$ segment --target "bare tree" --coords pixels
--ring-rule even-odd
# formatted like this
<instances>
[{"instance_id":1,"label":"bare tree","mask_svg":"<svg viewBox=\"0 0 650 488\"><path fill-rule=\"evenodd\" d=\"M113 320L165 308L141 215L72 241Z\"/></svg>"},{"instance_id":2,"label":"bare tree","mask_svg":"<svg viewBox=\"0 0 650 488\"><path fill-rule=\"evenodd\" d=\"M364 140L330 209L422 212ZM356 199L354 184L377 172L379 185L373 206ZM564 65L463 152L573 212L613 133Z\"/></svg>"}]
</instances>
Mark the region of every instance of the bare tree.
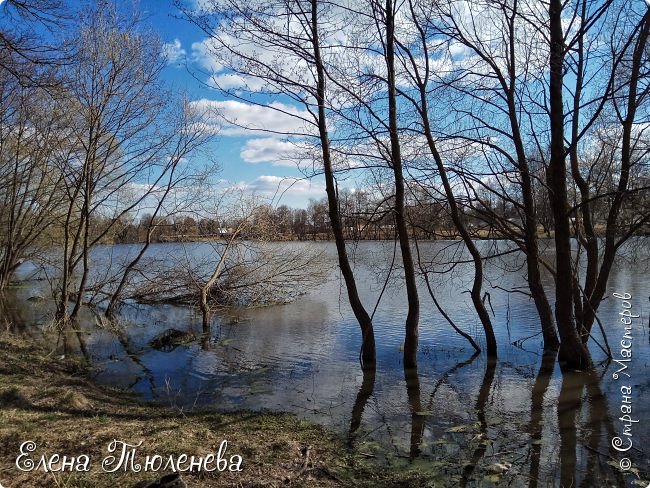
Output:
<instances>
[{"instance_id":1,"label":"bare tree","mask_svg":"<svg viewBox=\"0 0 650 488\"><path fill-rule=\"evenodd\" d=\"M443 69L434 75L436 84L449 90L448 98L455 122L451 127L441 126L435 128L447 137L475 148L472 156L452 169L463 179L468 197L466 205L492 229L512 240L525 254L529 289L537 309L546 348L558 347L558 340L551 308L542 284L541 269L543 262L538 239L538 202L535 198L535 183L537 175L531 170L527 146L528 101L521 94L528 94L528 87L538 82L538 64L542 63L537 45L541 39L533 35L528 44L522 43L517 33L527 27L522 17L528 8L522 3L505 1L488 4L480 2L461 5L455 2L442 2L433 9L420 8L422 23L442 59ZM513 223L512 218L493 205L493 200L512 206L520 224ZM460 51L459 55L450 54Z\"/></svg>"},{"instance_id":2,"label":"bare tree","mask_svg":"<svg viewBox=\"0 0 650 488\"><path fill-rule=\"evenodd\" d=\"M169 104L171 98L159 81L159 74L164 65L160 44L151 33L140 31L136 17L124 18L113 8L94 6L83 12L75 41L76 60L66 70L66 96L61 102L72 115L67 135L71 143L57 153L57 160L64 179L67 200L60 224L63 230L62 268L57 300L57 318L64 322L78 315L88 286L91 249L109 235L121 217L143 206L149 198L162 198L169 194L169 187L178 183L177 168L189 151L196 147L202 129L187 118L181 105ZM107 224L99 229L95 225L99 218ZM68 310L68 300L73 297L72 311Z\"/></svg>"},{"instance_id":3,"label":"bare tree","mask_svg":"<svg viewBox=\"0 0 650 488\"><path fill-rule=\"evenodd\" d=\"M640 3L618 5L615 1L603 15L616 27L604 31L612 34L608 46L610 57L606 64L592 59L588 37L578 32L573 38L569 38L566 64L576 72L570 130L568 152L572 177L580 195L571 214L577 224L574 228L580 243L586 249L586 273L582 283L575 276L574 306L579 332L584 343L589 339L599 305L605 296L608 279L617 254L624 244L650 220L650 212L647 207L635 205L639 196L648 192L647 168L648 146L646 131L643 127L648 120L647 112L649 91L648 58L647 46L650 29L650 9ZM588 76L601 67L609 68L607 84L596 94L597 109L585 114L584 99L590 97L593 83ZM583 0L576 9L579 15L587 17L589 5ZM600 249L598 227L604 228L604 246ZM597 209L602 203L606 199L608 208L599 216ZM585 142L596 148L591 155L584 148ZM626 219L625 213L634 208L632 219Z\"/></svg>"},{"instance_id":4,"label":"bare tree","mask_svg":"<svg viewBox=\"0 0 650 488\"><path fill-rule=\"evenodd\" d=\"M385 27L384 55L387 69L387 82L389 121L390 151L390 164L394 172L395 195L395 218L403 263L408 302L404 350L404 368L414 368L417 364L418 334L420 305L418 295L415 271L406 219L405 202L405 182L397 117L396 62L395 57L396 45L395 34L397 9L391 0L386 0L384 11L375 10L376 20L383 32Z\"/></svg>"},{"instance_id":5,"label":"bare tree","mask_svg":"<svg viewBox=\"0 0 650 488\"><path fill-rule=\"evenodd\" d=\"M326 66L322 44L331 34L331 28L325 20L329 7L314 0L295 2L263 2L252 4L234 0L204 2L202 13L181 6L190 20L207 33L213 45L210 52L234 74L263 83L260 92L285 97L307 109L307 114L291 112L281 107L269 108L294 118L304 124L304 131L283 134L307 138L320 153L317 159L325 178L329 218L338 254L339 266L347 288L348 298L362 333L360 357L363 368L374 368L376 360L374 333L371 319L360 299L354 274L347 251L337 197L336 169L333 157L329 131L329 115ZM245 84L235 90L223 90L234 98L258 105L256 92ZM275 128L262 127L256 129L270 133L279 133ZM256 50L267 52L269 56L257 56Z\"/></svg>"},{"instance_id":6,"label":"bare tree","mask_svg":"<svg viewBox=\"0 0 650 488\"><path fill-rule=\"evenodd\" d=\"M445 163L433 134L429 108L430 98L429 91L432 77L429 44L432 33L424 18L422 10L425 6L409 1L407 17L418 34L403 42L398 41L401 61L410 86L414 89L412 94L407 87L400 90L401 95L416 109L418 120L430 154L433 158L438 177L441 183L451 219L471 256L474 267L474 278L470 294L472 302L482 324L486 339L486 352L489 357L497 357L497 344L491 321L483 300L482 292L483 280L483 258L462 217L455 193L451 183ZM427 287L433 300L437 303L427 277L425 276ZM424 185L418 183L418 188L427 191L429 197L433 196Z\"/></svg>"},{"instance_id":7,"label":"bare tree","mask_svg":"<svg viewBox=\"0 0 650 488\"><path fill-rule=\"evenodd\" d=\"M39 0L31 1L7 0L0 8L0 206L0 224L3 228L0 256L0 291L6 286L18 265L36 253L39 239L44 241L45 234L55 217L60 198L57 188L60 176L52 164L49 148L58 146L62 141L61 129L67 114L54 107L53 97L61 90L60 67L66 58L64 46L53 36L46 35L48 30L65 28L66 16L59 0Z\"/></svg>"},{"instance_id":8,"label":"bare tree","mask_svg":"<svg viewBox=\"0 0 650 488\"><path fill-rule=\"evenodd\" d=\"M199 212L216 216L227 226L220 237L213 236L200 244L207 252L195 253L191 251L198 243L176 244L187 248L175 256L165 256L160 260L150 261L146 269L139 270L140 279L125 288L124 296L135 301L146 303L171 303L198 307L201 311L203 330L209 332L212 312L221 308L236 306L264 306L290 301L324 279L326 269L322 257L322 252L301 244L270 242L277 232L279 222L273 220L273 215L254 198L244 195L241 190L231 188L219 194L210 206L204 206Z\"/></svg>"},{"instance_id":9,"label":"bare tree","mask_svg":"<svg viewBox=\"0 0 650 488\"><path fill-rule=\"evenodd\" d=\"M630 170L639 174L644 155L640 122L647 89L644 72L647 6L613 1L597 3L581 1L565 5L555 1L547 4L506 0L498 2L440 2L431 8L421 4L419 14L440 68L431 89L446 94L452 116L433 129L442 137L474 146L474 154L452 168L465 186L467 209L491 229L515 243L526 256L526 278L541 321L545 347L552 348L558 343L553 314L540 277L543 268L555 278L555 318L563 345L559 360L581 369L590 365L588 350L576 341L576 330L586 344L598 306L604 295L609 272L618 248L647 222L647 212L643 211L625 227L619 205L610 206L605 220L596 224L596 210L604 199L632 202L643 190L643 184L628 186ZM540 222L547 233L554 232L553 260L546 260L538 235ZM605 152L602 135L619 133L607 171L601 171ZM624 164L626 147L636 146L632 164ZM603 175L617 173L615 187L604 185ZM606 236L602 253L598 243L600 228ZM572 236L577 235L578 253L572 251ZM581 280L579 270L585 258L586 276ZM550 205L552 221L547 220L547 201ZM623 134L632 135L630 145Z\"/></svg>"},{"instance_id":10,"label":"bare tree","mask_svg":"<svg viewBox=\"0 0 650 488\"><path fill-rule=\"evenodd\" d=\"M2 229L0 240L0 290L4 289L12 278L13 273L22 262L37 254L41 244L46 244L45 237L56 220L63 197L61 193L61 175L54 166L51 156L51 148L60 146L64 141L62 129L65 125L66 115L60 110L47 110L52 102L50 95L38 87L21 87L10 73L0 72L0 225Z\"/></svg>"},{"instance_id":11,"label":"bare tree","mask_svg":"<svg viewBox=\"0 0 650 488\"><path fill-rule=\"evenodd\" d=\"M113 318L121 300L121 296L133 273L138 270L138 266L152 243L152 237L160 222L159 215L164 212L167 218L175 212L191 211L199 202L202 186L206 185L206 175L197 169L188 169L187 165L183 166L183 160L194 153L203 146L212 135L212 131L208 131L203 121L205 114L197 114L188 104L184 104L179 111L180 115L171 131L175 135L174 139L168 141L168 153L164 156L167 160L160 169L162 175L153 183L159 187L150 189L146 192L146 198L154 199L153 212L147 216L144 242L136 256L118 273L120 276L118 285L110 294L104 315L109 319ZM172 197L179 191L182 195L181 202L171 203ZM142 211L144 202L140 201L138 211ZM188 188L193 188L190 196Z\"/></svg>"},{"instance_id":12,"label":"bare tree","mask_svg":"<svg viewBox=\"0 0 650 488\"><path fill-rule=\"evenodd\" d=\"M55 88L59 83L52 68L67 64L69 56L58 35L65 31L70 15L60 0L6 0L0 7L0 69L11 76L17 84L23 87L32 86L39 86L43 88Z\"/></svg>"},{"instance_id":13,"label":"bare tree","mask_svg":"<svg viewBox=\"0 0 650 488\"><path fill-rule=\"evenodd\" d=\"M591 359L588 350L580 340L576 326L573 312L574 280L571 246L571 238L568 208L566 161L564 130L565 122L563 98L565 41L562 24L563 2L556 0L549 1L550 58L549 102L550 154L547 173L549 196L554 219L555 237L556 278L555 289L555 314L561 342L558 360L573 367L584 369L591 367Z\"/></svg>"}]
</instances>

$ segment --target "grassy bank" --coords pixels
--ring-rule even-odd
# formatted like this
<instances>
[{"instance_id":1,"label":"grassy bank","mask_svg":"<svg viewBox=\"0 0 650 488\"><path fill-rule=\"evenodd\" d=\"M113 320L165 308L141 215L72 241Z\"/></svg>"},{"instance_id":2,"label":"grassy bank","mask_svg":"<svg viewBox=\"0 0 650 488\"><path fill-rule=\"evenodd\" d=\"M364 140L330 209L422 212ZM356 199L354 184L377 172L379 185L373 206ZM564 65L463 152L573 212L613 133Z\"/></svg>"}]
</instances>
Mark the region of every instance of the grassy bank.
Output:
<instances>
[{"instance_id":1,"label":"grassy bank","mask_svg":"<svg viewBox=\"0 0 650 488\"><path fill-rule=\"evenodd\" d=\"M153 480L164 475L163 471L134 473L130 469L109 473L102 470L101 461L109 455L108 446L115 439L131 444L143 443L137 450L137 461L144 463L145 456L161 455L165 461L171 457L177 461L181 454L199 457L217 453L223 441L227 441L226 460L236 454L242 457L241 472L202 471L182 474L188 487L263 487L286 486L325 487L438 486L418 472L403 469L397 473L388 468L370 464L361 456L350 452L341 436L287 414L239 412L233 413L184 412L156 405L141 403L125 392L98 387L88 380L85 366L74 360L61 358L6 333L0 340L0 423L0 482L5 488L24 487L131 487L144 480ZM32 440L38 446L31 457L37 464L43 454L50 456L54 453L70 457L85 454L90 458L90 472L45 472L41 469L23 473L15 466L21 443Z\"/></svg>"}]
</instances>

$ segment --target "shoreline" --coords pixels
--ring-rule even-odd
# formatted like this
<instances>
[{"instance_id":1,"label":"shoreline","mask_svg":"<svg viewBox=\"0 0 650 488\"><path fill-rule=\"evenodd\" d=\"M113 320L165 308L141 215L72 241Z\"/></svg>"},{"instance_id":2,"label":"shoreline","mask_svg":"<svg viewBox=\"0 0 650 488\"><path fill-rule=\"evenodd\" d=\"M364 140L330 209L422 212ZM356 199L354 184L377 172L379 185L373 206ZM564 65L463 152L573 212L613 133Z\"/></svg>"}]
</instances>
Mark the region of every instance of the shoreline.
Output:
<instances>
[{"instance_id":1,"label":"shoreline","mask_svg":"<svg viewBox=\"0 0 650 488\"><path fill-rule=\"evenodd\" d=\"M176 463L184 455L204 460L212 453L214 470L200 469L181 473L187 487L263 486L374 487L389 486L420 487L433 480L416 470L396 470L372 462L348 448L344 436L286 413L240 411L236 412L189 412L138 400L132 393L95 385L88 378L86 365L76 360L56 358L46 350L30 344L24 339L6 334L0 340L0 352L6 360L0 365L0 440L0 482L6 487L129 487L152 481L173 471L161 469L136 472L128 462L111 473L102 469L102 462L111 454L108 449L112 442L140 445L134 462L144 468L144 461L159 456L164 467L170 468L169 459ZM29 455L36 465L32 471L21 471L16 464L22 445L29 441L36 445ZM54 454L77 459L66 470L56 472L43 469ZM230 471L230 462L235 454L241 456L241 471ZM217 458L222 453L229 463L222 471ZM84 467L82 455L88 457L88 470L76 471L75 467ZM227 452L223 452L223 441L227 441ZM26 457L21 460L23 468Z\"/></svg>"}]
</instances>

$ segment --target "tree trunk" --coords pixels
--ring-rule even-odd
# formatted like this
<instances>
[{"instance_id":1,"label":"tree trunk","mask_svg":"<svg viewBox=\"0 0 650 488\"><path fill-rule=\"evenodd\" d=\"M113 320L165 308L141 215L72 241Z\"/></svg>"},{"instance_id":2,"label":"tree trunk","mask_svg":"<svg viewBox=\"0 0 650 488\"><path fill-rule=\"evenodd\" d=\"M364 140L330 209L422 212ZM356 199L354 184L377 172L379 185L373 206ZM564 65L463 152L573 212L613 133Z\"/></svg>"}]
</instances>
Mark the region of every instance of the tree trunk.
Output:
<instances>
[{"instance_id":1,"label":"tree trunk","mask_svg":"<svg viewBox=\"0 0 650 488\"><path fill-rule=\"evenodd\" d=\"M556 330L552 310L542 283L539 261L540 257L537 233L537 221L534 200L532 192L532 185L529 167L521 145L523 158L519 158L519 167L522 180L522 193L525 212L524 241L526 249L526 259L529 289L537 310L540 320L544 345L545 350L557 349L560 342Z\"/></svg>"},{"instance_id":2,"label":"tree trunk","mask_svg":"<svg viewBox=\"0 0 650 488\"><path fill-rule=\"evenodd\" d=\"M0 291L4 290L10 281L14 270L16 269L18 265L11 265L14 260L13 251L9 242L5 247L4 255L2 257L2 261L0 269Z\"/></svg>"},{"instance_id":3,"label":"tree trunk","mask_svg":"<svg viewBox=\"0 0 650 488\"><path fill-rule=\"evenodd\" d=\"M389 129L391 146L390 157L395 180L395 219L403 262L408 304L408 309L405 327L404 356L404 368L417 368L417 360L419 316L419 301L414 264L409 239L405 213L405 191L399 135L398 131L395 70L395 40L394 36L395 24L392 0L386 0L385 8L386 22L386 47L387 81L389 116Z\"/></svg>"},{"instance_id":4,"label":"tree trunk","mask_svg":"<svg viewBox=\"0 0 650 488\"><path fill-rule=\"evenodd\" d=\"M425 79L422 79L417 69L417 64L413 63L414 71L419 93L420 105L418 109L423 126L423 130L430 151L436 164L444 189L452 220L472 257L474 266L474 279L471 294L472 302L482 324L486 340L486 350L488 357L497 357L497 344L490 318L481 297L483 278L483 265L481 253L476 246L461 218L457 203L443 162L432 134L430 123L426 89L427 81L429 77L429 64L426 65ZM445 317L456 330L469 340L475 350L480 351L473 339L455 327L449 318L443 313ZM438 308L442 312L435 298L428 279L425 274L425 281L431 297ZM419 27L422 43L426 46L426 35ZM425 46L424 53L428 58L428 50ZM411 11L415 20L415 14L411 7Z\"/></svg>"},{"instance_id":5,"label":"tree trunk","mask_svg":"<svg viewBox=\"0 0 650 488\"><path fill-rule=\"evenodd\" d=\"M517 167L521 180L521 188L524 211L524 241L529 289L537 310L541 325L545 350L557 349L559 342L551 307L542 284L540 265L539 245L537 235L537 214L533 192L533 182L529 164L519 124L519 113L515 96L517 79L515 16L514 12L509 23L509 57L508 80L502 80L503 88L506 94L509 120L517 159Z\"/></svg>"},{"instance_id":6,"label":"tree trunk","mask_svg":"<svg viewBox=\"0 0 650 488\"><path fill-rule=\"evenodd\" d=\"M547 175L551 205L555 227L556 263L556 280L555 284L556 304L555 314L561 342L559 353L560 364L568 368L583 369L591 368L592 364L589 352L581 340L576 329L573 311L573 298L574 276L572 264L570 222L569 224L566 170L566 158L564 144L563 70L564 48L564 38L562 28L562 0L550 0L549 7L550 31L550 84L549 88L550 106L550 126L551 138L550 159Z\"/></svg>"},{"instance_id":7,"label":"tree trunk","mask_svg":"<svg viewBox=\"0 0 650 488\"><path fill-rule=\"evenodd\" d=\"M316 98L318 105L318 112L317 121L322 154L329 214L332 231L336 246L341 272L345 282L349 301L354 314L360 326L362 334L362 340L360 354L361 365L363 369L376 369L376 354L374 332L371 319L361 301L357 290L355 277L347 254L339 210L331 156L325 106L325 91L326 77L323 61L321 57L318 27L317 0L311 0L311 18L312 40L317 78Z\"/></svg>"}]
</instances>

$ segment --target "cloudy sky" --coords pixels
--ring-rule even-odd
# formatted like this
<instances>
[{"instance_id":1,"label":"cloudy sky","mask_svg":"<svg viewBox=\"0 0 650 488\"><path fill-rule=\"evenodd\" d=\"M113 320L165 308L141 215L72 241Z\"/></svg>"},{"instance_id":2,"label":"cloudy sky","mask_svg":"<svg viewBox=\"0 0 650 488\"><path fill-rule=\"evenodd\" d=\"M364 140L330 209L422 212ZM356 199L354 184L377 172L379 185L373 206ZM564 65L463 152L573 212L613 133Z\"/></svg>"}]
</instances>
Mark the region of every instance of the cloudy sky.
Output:
<instances>
[{"instance_id":1,"label":"cloudy sky","mask_svg":"<svg viewBox=\"0 0 650 488\"><path fill-rule=\"evenodd\" d=\"M209 87L209 71L218 71L218 67L205 49L206 37L204 33L184 19L171 0L141 0L140 9L148 24L159 33L164 43L168 64L163 73L165 81L172 87L186 93L193 102L216 109L227 118L243 126L255 126L287 131L295 128L298 123L294 118L276 111L268 110L224 97L215 89ZM214 143L213 152L222 169L221 179L256 192L259 196L272 199L274 204L285 204L295 207L306 207L310 198L318 199L325 196L323 179L305 180L303 173L289 157L296 149L293 144L280 137L268 133L252 132L236 126L227 126L222 128ZM221 87L230 88L242 82L234 76L222 73L219 80ZM280 108L290 114L300 115L302 108L285 104Z\"/></svg>"}]
</instances>

